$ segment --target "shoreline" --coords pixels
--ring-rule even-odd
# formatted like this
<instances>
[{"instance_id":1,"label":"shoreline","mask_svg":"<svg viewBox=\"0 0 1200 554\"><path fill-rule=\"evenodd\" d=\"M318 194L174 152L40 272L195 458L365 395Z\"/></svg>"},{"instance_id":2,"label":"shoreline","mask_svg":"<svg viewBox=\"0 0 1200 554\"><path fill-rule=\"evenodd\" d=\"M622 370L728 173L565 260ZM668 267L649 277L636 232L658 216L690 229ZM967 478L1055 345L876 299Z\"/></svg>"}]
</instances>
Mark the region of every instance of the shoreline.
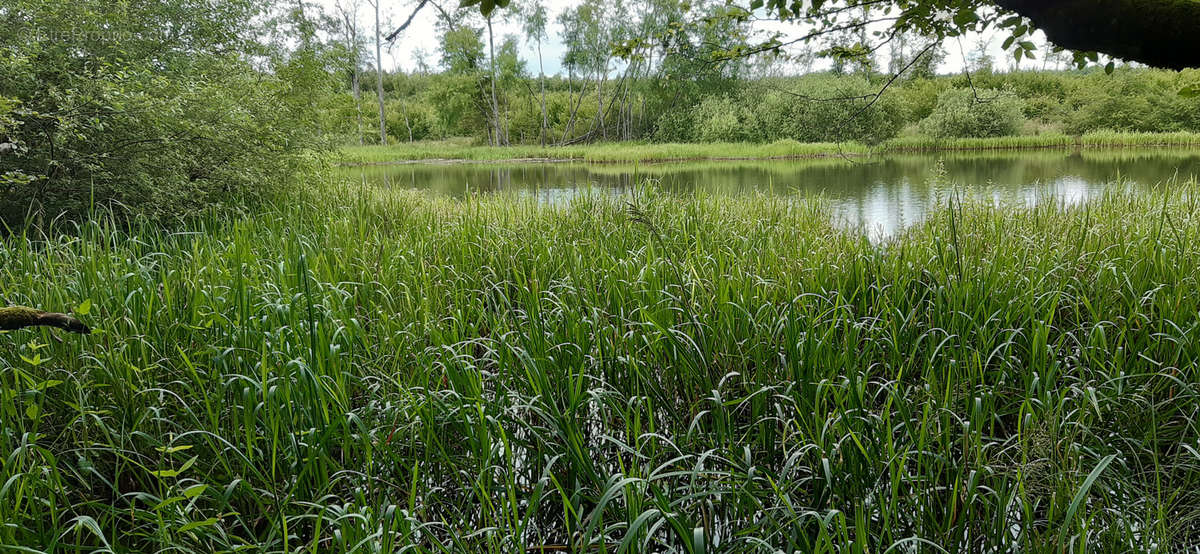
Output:
<instances>
[{"instance_id":1,"label":"shoreline","mask_svg":"<svg viewBox=\"0 0 1200 554\"><path fill-rule=\"evenodd\" d=\"M349 154L344 149L335 164L340 167L356 167L416 165L569 164L576 163L600 165L738 161L777 161L839 158L860 159L898 154L916 154L946 152L1028 151L1061 150L1071 152L1149 148L1200 148L1200 134L1182 133L1148 133L1037 137L1005 137L993 139L967 139L938 143L915 143L901 139L872 148L856 143L846 143L842 146L826 143L774 143L768 144L720 143L668 144L611 143L579 147L554 147L547 149L536 147L447 146L427 143L411 146L377 146L355 147L359 155ZM796 152L762 155L717 155L722 150L744 151L748 148L763 150L800 150ZM555 150L561 148L564 155L540 156L521 156L520 152ZM440 154L420 157L404 157L404 151L417 150ZM381 157L391 150L399 154L395 159L365 159L369 157ZM626 149L641 149L642 155L624 155ZM503 156L505 150L513 150L515 155ZM683 155L679 150L692 151Z\"/></svg>"}]
</instances>

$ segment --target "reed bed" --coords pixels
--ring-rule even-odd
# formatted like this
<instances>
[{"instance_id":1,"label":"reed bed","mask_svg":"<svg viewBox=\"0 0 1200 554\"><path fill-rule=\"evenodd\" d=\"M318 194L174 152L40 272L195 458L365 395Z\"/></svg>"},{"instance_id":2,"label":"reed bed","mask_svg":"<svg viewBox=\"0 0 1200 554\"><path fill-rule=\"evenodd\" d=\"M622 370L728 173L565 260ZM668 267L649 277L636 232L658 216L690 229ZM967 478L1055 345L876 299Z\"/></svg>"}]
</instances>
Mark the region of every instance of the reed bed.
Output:
<instances>
[{"instance_id":1,"label":"reed bed","mask_svg":"<svg viewBox=\"0 0 1200 554\"><path fill-rule=\"evenodd\" d=\"M766 144L742 143L716 143L692 144L626 142L544 147L519 145L506 147L472 146L461 141L438 141L385 146L354 146L342 148L340 162L347 164L364 164L422 160L504 161L519 160L578 161L597 163L628 162L654 162L698 160L792 158L821 157L843 155L866 155L870 149L856 143L802 143L795 141L782 141Z\"/></svg>"},{"instance_id":2,"label":"reed bed","mask_svg":"<svg viewBox=\"0 0 1200 554\"><path fill-rule=\"evenodd\" d=\"M8 303L74 310L97 330L85 338L28 330L0 335L0 544L21 552L678 552L949 552L1180 551L1200 542L1200 329L1198 189L1191 183L1142 192L1120 190L1084 206L964 204L951 199L925 223L881 244L837 227L820 198L671 196L646 187L623 199L584 195L554 207L504 195L453 199L403 192L329 188L252 217L209 214L174 232L143 224L121 229L102 217L62 234L16 234L0 242L0 298Z\"/></svg>"},{"instance_id":3,"label":"reed bed","mask_svg":"<svg viewBox=\"0 0 1200 554\"><path fill-rule=\"evenodd\" d=\"M965 150L970 151L1005 150L1055 148L1068 148L1077 146L1079 140L1072 136L1057 134L979 138L936 139L922 136L901 137L887 141L881 149L885 152L921 152Z\"/></svg>"},{"instance_id":4,"label":"reed bed","mask_svg":"<svg viewBox=\"0 0 1200 554\"><path fill-rule=\"evenodd\" d=\"M1200 133L1183 132L1167 133L1137 133L1099 131L1082 135L1081 144L1086 147L1098 147L1102 148L1121 147L1187 146L1191 147L1200 146Z\"/></svg>"},{"instance_id":5,"label":"reed bed","mask_svg":"<svg viewBox=\"0 0 1200 554\"><path fill-rule=\"evenodd\" d=\"M987 151L1062 148L1200 147L1200 133L1145 133L1093 132L1080 136L1053 134L984 138L936 139L921 136L899 137L872 147L855 142L837 143L802 143L794 141L782 141L766 144L740 143L675 144L628 142L591 144L560 147L517 146L499 147L472 145L469 140L430 141L386 146L352 146L343 148L337 156L341 164L352 165L423 161L506 162L535 160L546 161L571 161L595 163L621 163L744 159L835 158L913 152L964 151Z\"/></svg>"}]
</instances>

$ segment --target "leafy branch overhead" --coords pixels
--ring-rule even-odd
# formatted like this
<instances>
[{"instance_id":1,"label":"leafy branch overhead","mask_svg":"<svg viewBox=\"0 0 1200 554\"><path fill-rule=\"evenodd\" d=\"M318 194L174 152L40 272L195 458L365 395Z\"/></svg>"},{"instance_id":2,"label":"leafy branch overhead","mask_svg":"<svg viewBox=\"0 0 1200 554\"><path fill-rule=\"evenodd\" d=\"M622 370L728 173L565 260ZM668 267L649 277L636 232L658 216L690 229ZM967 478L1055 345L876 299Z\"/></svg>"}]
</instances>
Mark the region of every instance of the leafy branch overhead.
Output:
<instances>
[{"instance_id":1,"label":"leafy branch overhead","mask_svg":"<svg viewBox=\"0 0 1200 554\"><path fill-rule=\"evenodd\" d=\"M1194 32L1200 21L1200 1L1191 0L742 0L730 0L729 7L721 16L744 21L764 12L773 18L810 26L815 30L797 41L782 42L777 35L754 48L734 55L776 51L793 42L810 42L830 33L861 27L889 27L889 31L876 33L891 36L905 32L913 32L939 39L959 37L969 32L998 31L1006 36L1003 47L1018 60L1035 56L1036 47L1030 39L1035 31L1041 30L1056 47L1074 51L1076 65L1082 66L1099 61L1099 54L1164 68L1181 69L1200 65L1200 33ZM511 0L462 0L462 6L476 6L486 16L499 7L507 7Z\"/></svg>"}]
</instances>

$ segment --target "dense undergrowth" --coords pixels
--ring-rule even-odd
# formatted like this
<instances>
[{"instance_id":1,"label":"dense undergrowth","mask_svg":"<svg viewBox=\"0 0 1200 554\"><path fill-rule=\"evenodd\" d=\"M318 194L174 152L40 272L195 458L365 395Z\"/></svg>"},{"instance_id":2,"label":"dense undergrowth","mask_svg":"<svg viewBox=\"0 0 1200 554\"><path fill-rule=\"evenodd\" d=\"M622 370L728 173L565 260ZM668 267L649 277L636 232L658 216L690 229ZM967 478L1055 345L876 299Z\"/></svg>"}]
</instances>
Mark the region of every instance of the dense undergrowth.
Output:
<instances>
[{"instance_id":1,"label":"dense undergrowth","mask_svg":"<svg viewBox=\"0 0 1200 554\"><path fill-rule=\"evenodd\" d=\"M148 225L123 232L98 219L63 235L11 237L0 243L0 297L4 302L76 309L98 331L84 339L31 330L0 335L0 543L22 551L213 552L253 547L261 552L538 552L540 546L599 552L1176 551L1200 541L1200 457L1198 447L1200 320L1197 188L1179 185L1148 192L1117 192L1084 206L1003 207L952 202L916 229L877 245L832 224L821 200L773 197L676 197L646 189L629 198L583 197L557 207L503 195L456 200L411 193L332 190L249 219L210 215L183 232Z\"/></svg>"},{"instance_id":2,"label":"dense undergrowth","mask_svg":"<svg viewBox=\"0 0 1200 554\"><path fill-rule=\"evenodd\" d=\"M896 137L983 138L994 136L1077 135L1105 131L1140 133L1200 132L1200 98L1179 94L1200 80L1197 70L1174 71L1140 68L1119 68L1110 76L1099 67L1080 71L996 71L978 68L958 75L906 74L893 82L891 71L839 75L823 72L784 77L752 77L744 68L718 78L704 68L676 69L672 77L646 76L584 84L562 76L546 78L545 118L542 109L541 80L511 56L501 65L514 71L499 79L499 108L507 139L500 144L526 145L637 140L660 143L723 142L769 143L778 141L879 143ZM391 73L384 75L385 127L390 144L468 136L489 143L489 101L475 77L448 71L440 73ZM354 143L379 141L379 118L366 117L360 133L355 100L347 92L331 96L324 106L325 129ZM368 115L375 113L377 98L367 92L357 104ZM372 74L364 82L376 82Z\"/></svg>"}]
</instances>

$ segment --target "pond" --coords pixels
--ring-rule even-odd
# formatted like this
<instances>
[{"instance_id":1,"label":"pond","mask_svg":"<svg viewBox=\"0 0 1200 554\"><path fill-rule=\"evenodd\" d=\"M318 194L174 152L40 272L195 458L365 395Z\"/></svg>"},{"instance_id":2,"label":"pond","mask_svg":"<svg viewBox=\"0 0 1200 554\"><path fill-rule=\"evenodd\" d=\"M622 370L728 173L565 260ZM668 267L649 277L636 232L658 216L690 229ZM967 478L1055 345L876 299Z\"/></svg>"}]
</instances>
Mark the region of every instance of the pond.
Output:
<instances>
[{"instance_id":1,"label":"pond","mask_svg":"<svg viewBox=\"0 0 1200 554\"><path fill-rule=\"evenodd\" d=\"M924 219L929 211L943 205L952 192L1004 202L1034 203L1051 201L1076 204L1119 186L1145 187L1184 181L1200 172L1200 151L1171 149L1128 150L1053 150L902 155L857 159L830 158L778 161L714 161L628 165L565 163L515 164L407 164L341 168L343 174L376 186L424 189L455 196L473 192L503 191L532 196L546 202L563 202L584 191L620 193L647 179L672 192L727 195L752 193L820 195L829 201L836 220L879 239ZM939 160L944 168L944 179L934 178Z\"/></svg>"}]
</instances>

